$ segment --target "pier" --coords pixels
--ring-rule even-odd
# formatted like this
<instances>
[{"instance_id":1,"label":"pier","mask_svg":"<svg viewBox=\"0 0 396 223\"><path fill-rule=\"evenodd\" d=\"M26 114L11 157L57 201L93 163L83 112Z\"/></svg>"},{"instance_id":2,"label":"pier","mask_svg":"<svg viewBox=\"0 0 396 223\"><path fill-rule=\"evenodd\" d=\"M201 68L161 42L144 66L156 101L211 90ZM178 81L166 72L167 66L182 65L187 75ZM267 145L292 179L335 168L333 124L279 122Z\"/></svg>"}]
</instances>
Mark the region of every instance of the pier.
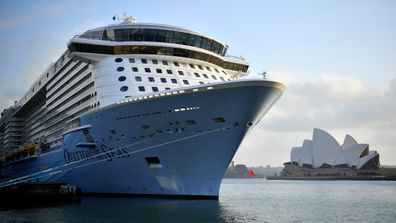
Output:
<instances>
[{"instance_id":1,"label":"pier","mask_svg":"<svg viewBox=\"0 0 396 223\"><path fill-rule=\"evenodd\" d=\"M77 200L80 198L81 193L81 189L77 187L63 183L23 183L5 187L0 189L0 206L18 206L34 204L42 204L56 202L65 202Z\"/></svg>"}]
</instances>

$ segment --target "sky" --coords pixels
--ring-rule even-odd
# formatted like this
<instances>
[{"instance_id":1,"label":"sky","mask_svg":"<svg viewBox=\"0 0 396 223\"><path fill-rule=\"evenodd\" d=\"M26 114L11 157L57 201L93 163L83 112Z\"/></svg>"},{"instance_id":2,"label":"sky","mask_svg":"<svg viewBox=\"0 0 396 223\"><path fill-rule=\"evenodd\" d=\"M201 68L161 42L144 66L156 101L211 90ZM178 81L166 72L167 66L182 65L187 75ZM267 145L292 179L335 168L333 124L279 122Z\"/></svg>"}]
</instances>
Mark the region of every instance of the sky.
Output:
<instances>
[{"instance_id":1,"label":"sky","mask_svg":"<svg viewBox=\"0 0 396 223\"><path fill-rule=\"evenodd\" d=\"M266 71L270 79L284 83L287 87L285 93L243 142L234 158L235 162L255 166L263 165L280 166L289 160L291 147L300 146L304 139L312 139L313 128L320 128L330 133L341 143L346 133L353 136L360 143L370 144L370 149L379 151L381 164L396 165L396 1L373 0L303 0L299 1L287 0L255 0L245 1L223 0L180 1L174 0L160 1L148 0L110 1L24 1L18 0L8 1L0 0L0 110L7 108L20 98L49 65L57 59L66 49L67 43L72 37L89 29L112 24L112 16L117 15L121 18L124 12L134 16L138 22L168 24L187 28L215 38L229 45L229 54L243 57L250 62L250 71L249 78L256 78L259 72Z\"/></svg>"}]
</instances>

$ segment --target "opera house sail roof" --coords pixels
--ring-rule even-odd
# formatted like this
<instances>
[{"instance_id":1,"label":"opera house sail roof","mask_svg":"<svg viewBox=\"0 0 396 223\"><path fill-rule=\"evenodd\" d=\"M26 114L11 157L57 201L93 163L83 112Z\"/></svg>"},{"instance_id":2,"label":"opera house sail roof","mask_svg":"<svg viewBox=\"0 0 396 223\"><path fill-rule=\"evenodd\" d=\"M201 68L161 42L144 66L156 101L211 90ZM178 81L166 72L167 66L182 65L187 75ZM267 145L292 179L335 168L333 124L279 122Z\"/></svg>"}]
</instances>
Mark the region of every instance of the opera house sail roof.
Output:
<instances>
[{"instance_id":1,"label":"opera house sail roof","mask_svg":"<svg viewBox=\"0 0 396 223\"><path fill-rule=\"evenodd\" d=\"M326 167L350 167L360 169L369 164L373 164L379 167L379 154L375 151L369 151L369 144L360 144L351 136L347 134L342 145L339 144L335 138L325 131L317 128L314 128L312 140L304 140L302 147L293 147L291 151L291 158L290 162L301 167L323 168Z\"/></svg>"}]
</instances>

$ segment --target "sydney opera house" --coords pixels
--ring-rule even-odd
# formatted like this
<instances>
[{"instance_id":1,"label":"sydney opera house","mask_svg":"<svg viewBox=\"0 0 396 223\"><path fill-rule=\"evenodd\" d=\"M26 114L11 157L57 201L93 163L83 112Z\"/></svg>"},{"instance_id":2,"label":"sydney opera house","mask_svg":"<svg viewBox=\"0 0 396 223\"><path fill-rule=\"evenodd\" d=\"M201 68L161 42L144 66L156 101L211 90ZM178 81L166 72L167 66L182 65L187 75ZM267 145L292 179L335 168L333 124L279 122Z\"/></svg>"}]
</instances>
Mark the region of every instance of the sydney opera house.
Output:
<instances>
[{"instance_id":1,"label":"sydney opera house","mask_svg":"<svg viewBox=\"0 0 396 223\"><path fill-rule=\"evenodd\" d=\"M335 138L323 130L315 128L313 132L313 136L312 140L304 140L304 141L301 147L293 147L291 151L291 157L290 162L285 163L285 168L281 171L281 176L312 177L343 177L366 176L370 176L377 175L380 167L379 158L379 154L375 151L369 151L369 144L359 144L351 135L346 135L344 142L340 145Z\"/></svg>"}]
</instances>

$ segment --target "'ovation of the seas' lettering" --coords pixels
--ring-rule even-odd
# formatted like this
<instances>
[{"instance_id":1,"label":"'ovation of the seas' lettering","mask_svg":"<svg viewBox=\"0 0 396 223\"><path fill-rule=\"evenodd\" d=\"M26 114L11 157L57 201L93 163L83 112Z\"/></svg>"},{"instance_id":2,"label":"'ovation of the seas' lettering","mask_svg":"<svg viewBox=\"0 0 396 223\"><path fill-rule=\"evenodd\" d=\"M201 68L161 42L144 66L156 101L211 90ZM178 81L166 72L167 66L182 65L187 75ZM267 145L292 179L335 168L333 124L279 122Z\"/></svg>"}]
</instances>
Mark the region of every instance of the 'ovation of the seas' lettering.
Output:
<instances>
[{"instance_id":1,"label":"'ovation of the seas' lettering","mask_svg":"<svg viewBox=\"0 0 396 223\"><path fill-rule=\"evenodd\" d=\"M77 162L75 161L86 160L91 160L95 157L94 156L99 154L99 151L95 149L96 150L76 151L70 151L66 149L64 151L64 159L66 163ZM122 158L126 158L130 157L130 153L129 155L125 148L120 148L116 149L112 148L107 148L107 146L105 145L101 145L100 147L106 160L108 161L112 161L114 159Z\"/></svg>"}]
</instances>

